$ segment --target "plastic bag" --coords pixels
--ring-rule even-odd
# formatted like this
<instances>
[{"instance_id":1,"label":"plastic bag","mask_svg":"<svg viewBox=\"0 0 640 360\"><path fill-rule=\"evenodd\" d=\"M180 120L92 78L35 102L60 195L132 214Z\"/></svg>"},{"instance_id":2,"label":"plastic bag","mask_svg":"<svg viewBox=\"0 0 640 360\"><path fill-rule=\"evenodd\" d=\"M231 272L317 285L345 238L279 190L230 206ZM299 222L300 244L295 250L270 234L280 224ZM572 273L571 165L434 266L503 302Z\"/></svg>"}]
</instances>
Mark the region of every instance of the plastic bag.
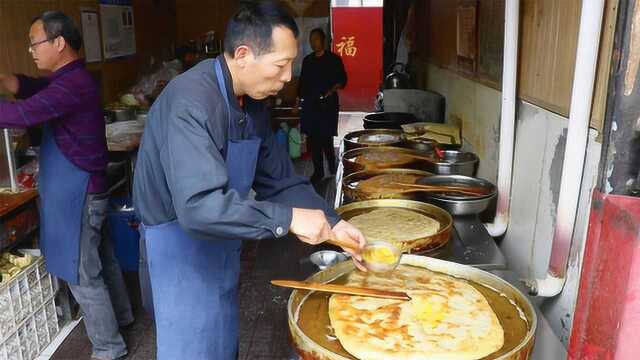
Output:
<instances>
[{"instance_id":1,"label":"plastic bag","mask_svg":"<svg viewBox=\"0 0 640 360\"><path fill-rule=\"evenodd\" d=\"M289 131L289 154L292 159L297 159L301 157L301 146L302 138L300 132L297 128L291 128Z\"/></svg>"}]
</instances>

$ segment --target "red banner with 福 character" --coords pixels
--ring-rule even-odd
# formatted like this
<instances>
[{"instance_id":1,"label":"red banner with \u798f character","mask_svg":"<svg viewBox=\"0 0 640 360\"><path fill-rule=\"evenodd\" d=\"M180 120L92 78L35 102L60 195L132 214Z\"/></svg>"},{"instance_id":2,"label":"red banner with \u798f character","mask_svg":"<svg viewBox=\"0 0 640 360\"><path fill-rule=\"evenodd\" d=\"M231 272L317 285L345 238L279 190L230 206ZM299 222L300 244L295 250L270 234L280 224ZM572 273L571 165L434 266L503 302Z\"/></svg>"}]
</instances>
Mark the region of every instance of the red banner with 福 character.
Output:
<instances>
[{"instance_id":1,"label":"red banner with \u798f character","mask_svg":"<svg viewBox=\"0 0 640 360\"><path fill-rule=\"evenodd\" d=\"M347 85L340 93L340 111L373 111L375 98L382 80L383 70L383 7L332 7L331 12L332 31L333 39L332 51L342 58L348 78Z\"/></svg>"}]
</instances>

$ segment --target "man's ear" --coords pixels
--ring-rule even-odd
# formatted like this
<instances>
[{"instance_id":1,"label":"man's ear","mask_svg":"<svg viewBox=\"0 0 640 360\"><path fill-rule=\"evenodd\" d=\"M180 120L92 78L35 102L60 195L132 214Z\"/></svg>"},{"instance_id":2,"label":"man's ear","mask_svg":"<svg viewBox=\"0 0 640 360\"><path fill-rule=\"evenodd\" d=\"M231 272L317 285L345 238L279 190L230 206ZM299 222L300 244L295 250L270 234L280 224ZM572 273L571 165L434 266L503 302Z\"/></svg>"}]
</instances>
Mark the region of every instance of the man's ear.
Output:
<instances>
[{"instance_id":1,"label":"man's ear","mask_svg":"<svg viewBox=\"0 0 640 360\"><path fill-rule=\"evenodd\" d=\"M59 53L63 51L67 47L66 40L61 36L57 36L53 41L54 46Z\"/></svg>"},{"instance_id":2,"label":"man's ear","mask_svg":"<svg viewBox=\"0 0 640 360\"><path fill-rule=\"evenodd\" d=\"M244 68L247 64L254 56L254 55L251 49L246 45L240 45L235 49L234 54L234 60L239 67Z\"/></svg>"}]
</instances>

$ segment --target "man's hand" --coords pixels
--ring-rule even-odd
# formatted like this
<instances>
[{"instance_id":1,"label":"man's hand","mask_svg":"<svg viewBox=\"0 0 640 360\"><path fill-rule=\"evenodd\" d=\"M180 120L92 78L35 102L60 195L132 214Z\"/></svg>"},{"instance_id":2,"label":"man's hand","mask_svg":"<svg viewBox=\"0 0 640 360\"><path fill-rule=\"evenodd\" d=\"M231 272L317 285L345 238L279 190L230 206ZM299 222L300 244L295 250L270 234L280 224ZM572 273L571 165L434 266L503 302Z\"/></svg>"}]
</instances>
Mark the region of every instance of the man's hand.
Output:
<instances>
[{"instance_id":1,"label":"man's hand","mask_svg":"<svg viewBox=\"0 0 640 360\"><path fill-rule=\"evenodd\" d=\"M292 219L290 227L290 231L298 237L302 241L312 245L316 245L332 238L333 234L331 227L323 211L319 210L295 208L293 208Z\"/></svg>"},{"instance_id":2,"label":"man's hand","mask_svg":"<svg viewBox=\"0 0 640 360\"><path fill-rule=\"evenodd\" d=\"M342 220L334 226L332 230L338 240L345 242L352 243L357 250L349 248L342 248L351 254L356 267L365 272L366 268L361 264L362 260L361 251L366 244L366 240L362 232L348 222Z\"/></svg>"},{"instance_id":3,"label":"man's hand","mask_svg":"<svg viewBox=\"0 0 640 360\"><path fill-rule=\"evenodd\" d=\"M0 89L4 89L14 95L18 92L19 84L18 78L14 75L12 75L0 74Z\"/></svg>"}]
</instances>

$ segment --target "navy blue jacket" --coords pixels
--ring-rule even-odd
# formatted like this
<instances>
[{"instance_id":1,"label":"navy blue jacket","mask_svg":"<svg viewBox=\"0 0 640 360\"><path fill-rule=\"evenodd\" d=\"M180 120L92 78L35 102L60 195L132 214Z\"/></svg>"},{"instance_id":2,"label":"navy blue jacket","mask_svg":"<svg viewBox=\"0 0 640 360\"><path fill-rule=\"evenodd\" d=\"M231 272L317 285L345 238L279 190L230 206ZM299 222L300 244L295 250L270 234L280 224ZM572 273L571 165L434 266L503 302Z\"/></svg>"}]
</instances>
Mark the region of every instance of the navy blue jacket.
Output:
<instances>
[{"instance_id":1,"label":"navy blue jacket","mask_svg":"<svg viewBox=\"0 0 640 360\"><path fill-rule=\"evenodd\" d=\"M210 239L226 238L242 240L255 240L275 237L277 227L290 228L293 207L323 209L327 215L332 226L340 220L335 212L314 190L306 178L296 174L286 151L277 146L271 133L266 134L261 146L253 188L256 192L256 199L243 200L236 191L227 189L227 173L225 161L228 127L228 113L216 80L214 61L210 59L201 62L169 83L150 109L139 151L134 178L134 206L144 225L157 225L177 219L184 231L197 238ZM246 115L233 94L231 76L223 57L220 57L231 106L231 121L240 122ZM253 130L245 126L245 137Z\"/></svg>"}]
</instances>

